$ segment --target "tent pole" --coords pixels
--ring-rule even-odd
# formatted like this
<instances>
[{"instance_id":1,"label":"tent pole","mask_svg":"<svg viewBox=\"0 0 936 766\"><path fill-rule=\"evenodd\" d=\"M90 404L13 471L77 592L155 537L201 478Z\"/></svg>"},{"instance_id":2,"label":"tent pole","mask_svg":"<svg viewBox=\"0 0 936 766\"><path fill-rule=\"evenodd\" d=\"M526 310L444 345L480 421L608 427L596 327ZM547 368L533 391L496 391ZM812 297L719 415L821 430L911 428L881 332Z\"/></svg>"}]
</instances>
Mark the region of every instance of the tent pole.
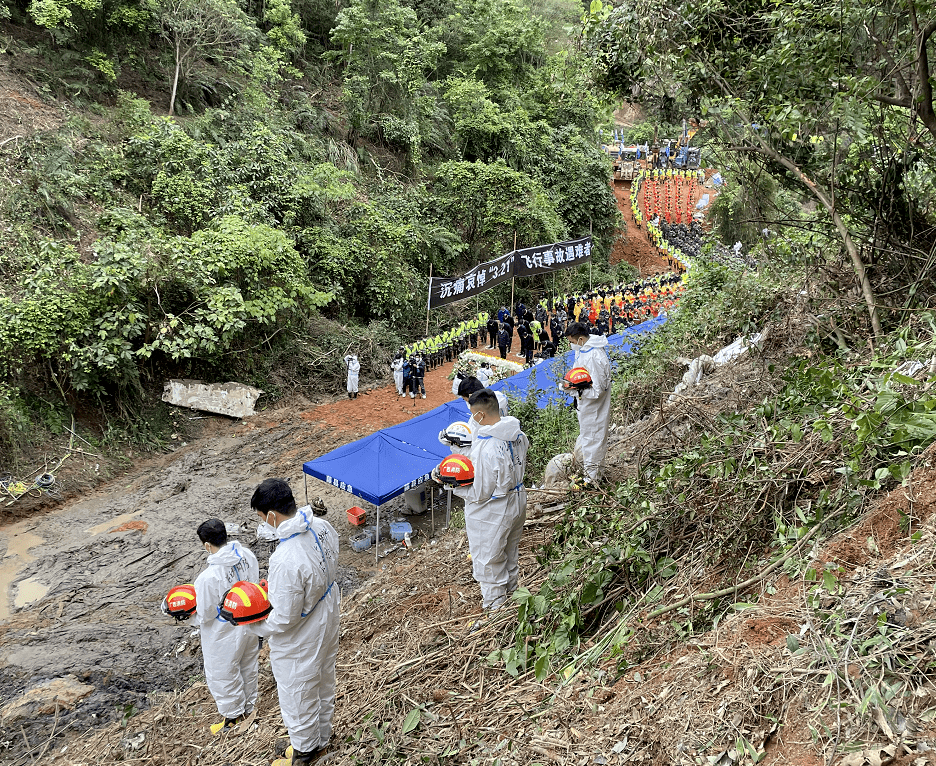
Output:
<instances>
[{"instance_id":1,"label":"tent pole","mask_svg":"<svg viewBox=\"0 0 936 766\"><path fill-rule=\"evenodd\" d=\"M379 547L380 525L380 507L379 503L376 507L377 511L376 516L376 523L375 546L375 567L377 567L379 563Z\"/></svg>"},{"instance_id":2,"label":"tent pole","mask_svg":"<svg viewBox=\"0 0 936 766\"><path fill-rule=\"evenodd\" d=\"M450 525L451 504L452 500L452 491L447 489L447 499L446 520L446 524L445 526L447 530Z\"/></svg>"},{"instance_id":3,"label":"tent pole","mask_svg":"<svg viewBox=\"0 0 936 766\"><path fill-rule=\"evenodd\" d=\"M510 312L513 312L514 308L514 298L515 278L516 277L512 276L511 287L511 297L509 307ZM514 242L513 249L514 253L516 252L517 238L517 234L515 230L514 235ZM515 268L511 270L515 272ZM516 265L514 262L514 267Z\"/></svg>"},{"instance_id":4,"label":"tent pole","mask_svg":"<svg viewBox=\"0 0 936 766\"><path fill-rule=\"evenodd\" d=\"M304 471L303 473L304 483L305 495L306 505L309 505L308 494L307 476Z\"/></svg>"},{"instance_id":5,"label":"tent pole","mask_svg":"<svg viewBox=\"0 0 936 766\"><path fill-rule=\"evenodd\" d=\"M435 535L434 516L434 487L430 486L429 491L430 512L431 516L431 532L433 539Z\"/></svg>"}]
</instances>

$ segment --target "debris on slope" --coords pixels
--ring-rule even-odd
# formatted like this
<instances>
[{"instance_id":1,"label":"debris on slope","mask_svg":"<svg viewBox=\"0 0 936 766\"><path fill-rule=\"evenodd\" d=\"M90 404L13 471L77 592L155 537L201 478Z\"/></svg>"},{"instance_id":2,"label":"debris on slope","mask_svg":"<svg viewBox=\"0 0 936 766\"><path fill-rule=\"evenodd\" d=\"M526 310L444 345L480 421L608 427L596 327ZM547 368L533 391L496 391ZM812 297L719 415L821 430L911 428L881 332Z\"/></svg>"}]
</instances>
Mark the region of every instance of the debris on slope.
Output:
<instances>
[{"instance_id":1,"label":"debris on slope","mask_svg":"<svg viewBox=\"0 0 936 766\"><path fill-rule=\"evenodd\" d=\"M736 612L708 631L680 643L667 618L631 617L629 626L637 631L619 656L539 683L531 671L512 676L488 656L510 645L516 610L511 604L472 632L472 622L480 619L479 594L467 561L464 534L452 530L376 576L344 600L333 764L422 762L423 757L456 763L546 764L776 764L862 766L884 751L927 759L936 743L936 695L931 668L936 637L936 515L936 470L924 467L909 487L918 518L912 536L891 537L888 519L906 488L896 490L858 523L807 555L790 572L806 571L794 581L781 571L735 605ZM184 763L197 756L200 763L262 763L273 757L285 732L279 719L268 664L264 659L258 719L247 736L213 739L206 730L217 714L203 684L164 698L152 709L71 745L52 762L64 764L111 764L133 756L156 766ZM556 517L548 515L527 523L521 557L521 582L534 591L545 575L535 559ZM870 528L885 532L880 542L858 541L864 557L849 549L849 570L838 563L844 541L856 540ZM139 748L128 757L126 739L143 733ZM856 752L830 761L831 747Z\"/></svg>"}]
</instances>

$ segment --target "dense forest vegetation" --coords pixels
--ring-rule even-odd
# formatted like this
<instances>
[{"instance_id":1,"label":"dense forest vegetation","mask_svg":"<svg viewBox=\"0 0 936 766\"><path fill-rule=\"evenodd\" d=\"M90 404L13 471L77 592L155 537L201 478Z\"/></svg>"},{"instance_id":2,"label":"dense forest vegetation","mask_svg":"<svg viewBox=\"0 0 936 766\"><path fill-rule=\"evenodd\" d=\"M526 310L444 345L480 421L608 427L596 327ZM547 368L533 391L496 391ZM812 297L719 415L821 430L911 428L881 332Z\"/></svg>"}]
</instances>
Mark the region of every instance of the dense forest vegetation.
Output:
<instances>
[{"instance_id":1,"label":"dense forest vegetation","mask_svg":"<svg viewBox=\"0 0 936 766\"><path fill-rule=\"evenodd\" d=\"M388 350L423 326L427 273L450 274L510 248L594 233L600 270L619 220L596 130L610 121L610 96L592 85L592 68L573 48L580 41L581 9L571 0L464 0L240 3L232 0L33 1L0 6L10 71L60 107L62 118L52 130L24 130L4 146L0 307L0 439L7 448L25 438L38 414L52 426L80 401L119 416L135 414L168 375L254 382L275 395L287 390L321 391L339 373L334 361L353 342L361 349L365 373L384 369Z\"/></svg>"},{"instance_id":2,"label":"dense forest vegetation","mask_svg":"<svg viewBox=\"0 0 936 766\"><path fill-rule=\"evenodd\" d=\"M830 286L828 307L816 318L817 337L842 353L902 323L932 296L936 241L936 124L931 83L934 7L911 0L850 5L755 2L744 4L642 2L583 6L573 0L267 0L24 0L0 2L5 78L32 88L55 117L41 125L7 123L0 174L0 444L11 449L40 421L51 428L83 405L130 423L168 375L243 380L273 394L323 392L337 376L335 361L351 343L360 349L365 376L384 371L389 348L421 333L427 274L450 274L512 247L595 233L597 281L621 275L606 264L619 221L599 140L621 99L639 102L648 121L630 132L634 140L674 131L686 117L698 125L706 165L720 168L728 183L713 209L716 237L740 242L777 276L819 269ZM558 287L581 288L589 275L568 272ZM433 314L433 325L449 323L464 307ZM475 308L505 301L503 287Z\"/></svg>"}]
</instances>

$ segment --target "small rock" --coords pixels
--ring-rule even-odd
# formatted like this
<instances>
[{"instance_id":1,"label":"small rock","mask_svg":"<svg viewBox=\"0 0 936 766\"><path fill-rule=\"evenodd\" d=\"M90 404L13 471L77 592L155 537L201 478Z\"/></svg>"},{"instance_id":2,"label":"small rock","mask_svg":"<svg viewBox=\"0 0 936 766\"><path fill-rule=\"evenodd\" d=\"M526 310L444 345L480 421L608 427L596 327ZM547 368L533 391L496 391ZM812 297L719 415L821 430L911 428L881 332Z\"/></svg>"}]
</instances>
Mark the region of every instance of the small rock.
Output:
<instances>
[{"instance_id":1,"label":"small rock","mask_svg":"<svg viewBox=\"0 0 936 766\"><path fill-rule=\"evenodd\" d=\"M0 720L6 725L19 720L45 715L53 715L57 710L71 710L82 699L95 691L93 686L80 683L74 675L67 676L50 680L33 687L0 709Z\"/></svg>"},{"instance_id":2,"label":"small rock","mask_svg":"<svg viewBox=\"0 0 936 766\"><path fill-rule=\"evenodd\" d=\"M130 752L138 750L143 746L146 738L146 734L143 730L132 735L129 735L121 740L121 746L125 752Z\"/></svg>"}]
</instances>

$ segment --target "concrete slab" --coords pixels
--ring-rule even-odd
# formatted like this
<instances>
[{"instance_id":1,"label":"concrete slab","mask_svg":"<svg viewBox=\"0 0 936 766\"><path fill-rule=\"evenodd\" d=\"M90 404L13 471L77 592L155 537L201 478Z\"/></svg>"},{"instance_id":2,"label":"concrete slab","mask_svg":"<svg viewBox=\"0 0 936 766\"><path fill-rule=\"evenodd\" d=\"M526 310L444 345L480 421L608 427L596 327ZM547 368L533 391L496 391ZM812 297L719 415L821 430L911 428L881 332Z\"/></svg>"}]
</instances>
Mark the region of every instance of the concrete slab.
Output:
<instances>
[{"instance_id":1,"label":"concrete slab","mask_svg":"<svg viewBox=\"0 0 936 766\"><path fill-rule=\"evenodd\" d=\"M212 413L225 415L230 417L243 418L253 415L256 401L264 392L256 388L233 382L218 384L207 384L201 381L180 379L172 379L165 384L162 399L166 403Z\"/></svg>"}]
</instances>

